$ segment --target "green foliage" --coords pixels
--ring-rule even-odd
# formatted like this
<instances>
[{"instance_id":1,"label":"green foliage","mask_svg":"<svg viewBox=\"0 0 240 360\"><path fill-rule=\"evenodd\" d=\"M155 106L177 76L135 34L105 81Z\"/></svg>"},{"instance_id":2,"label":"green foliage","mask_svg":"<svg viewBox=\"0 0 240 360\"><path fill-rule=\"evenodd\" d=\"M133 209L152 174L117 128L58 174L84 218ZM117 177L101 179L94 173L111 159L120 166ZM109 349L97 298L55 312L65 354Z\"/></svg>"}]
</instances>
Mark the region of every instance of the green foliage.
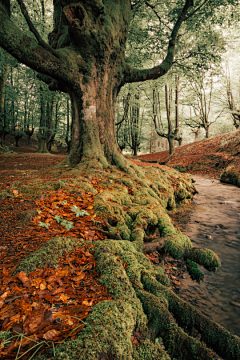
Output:
<instances>
[{"instance_id":1,"label":"green foliage","mask_svg":"<svg viewBox=\"0 0 240 360\"><path fill-rule=\"evenodd\" d=\"M71 211L75 213L76 215L76 217L83 216L89 216L89 213L88 212L84 210L80 210L75 204L71 209Z\"/></svg>"},{"instance_id":2,"label":"green foliage","mask_svg":"<svg viewBox=\"0 0 240 360\"><path fill-rule=\"evenodd\" d=\"M56 215L55 214L54 219L58 222L56 223L61 223L61 225L65 227L68 230L72 229L73 227L74 229L73 222L65 220L67 219L62 219L60 216Z\"/></svg>"},{"instance_id":3,"label":"green foliage","mask_svg":"<svg viewBox=\"0 0 240 360\"><path fill-rule=\"evenodd\" d=\"M188 259L187 258L186 263L187 269L190 276L192 280L196 280L199 284L200 282L200 281L204 279L204 275L198 268L197 264L194 262Z\"/></svg>"},{"instance_id":4,"label":"green foliage","mask_svg":"<svg viewBox=\"0 0 240 360\"><path fill-rule=\"evenodd\" d=\"M40 224L38 226L47 228L48 229L50 225L50 223L44 223L40 221L38 223Z\"/></svg>"},{"instance_id":5,"label":"green foliage","mask_svg":"<svg viewBox=\"0 0 240 360\"><path fill-rule=\"evenodd\" d=\"M65 183L61 180L59 179L60 188L64 188L65 187Z\"/></svg>"}]
</instances>

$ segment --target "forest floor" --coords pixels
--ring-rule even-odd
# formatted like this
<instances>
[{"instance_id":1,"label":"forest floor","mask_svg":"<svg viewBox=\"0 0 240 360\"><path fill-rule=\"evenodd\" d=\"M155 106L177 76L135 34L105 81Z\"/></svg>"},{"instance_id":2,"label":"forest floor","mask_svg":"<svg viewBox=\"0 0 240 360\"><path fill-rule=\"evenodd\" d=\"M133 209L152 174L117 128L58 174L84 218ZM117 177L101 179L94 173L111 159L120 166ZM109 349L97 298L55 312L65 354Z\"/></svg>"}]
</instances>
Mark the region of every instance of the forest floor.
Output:
<instances>
[{"instance_id":1,"label":"forest floor","mask_svg":"<svg viewBox=\"0 0 240 360\"><path fill-rule=\"evenodd\" d=\"M11 331L14 337L7 342L7 347L4 342L0 343L0 353L3 359L13 359L22 355L22 359L28 359L33 350L27 353L29 348L36 349L53 347L52 342L59 345L67 338L75 339L77 335L85 326L84 322L91 312L92 307L103 300L113 299L105 286L100 281L96 266L97 261L91 251L95 247L94 242L101 241L108 237L105 219L95 214L94 207L94 193L100 193L106 190L106 186L100 185L99 180L86 175L87 184L84 192L78 190L78 185L74 184L66 165L65 170L56 172L51 171L55 165L64 159L67 155L64 151L47 154L38 154L36 149L20 142L20 147L9 146L12 153L0 153L0 262L0 331ZM214 139L180 147L169 161L170 165L189 172L217 177L236 161L238 150L238 144L231 148L219 150ZM25 271L15 272L19 263L25 258L36 251L54 237L63 237L82 238L83 243L81 247L66 249L60 254L57 266L42 266L42 269L30 269L29 273ZM177 293L187 268L184 261L167 256L160 258L157 252L145 254L154 267L161 262L170 281L170 288ZM182 230L188 221L192 206L188 204L170 214L175 227ZM168 153L164 152L137 157L145 161L164 162ZM141 335L134 331L130 339L136 347L141 343ZM167 170L167 166L151 163L141 162L142 167L150 166ZM230 144L229 137L220 140L220 144ZM84 213L79 221L79 208ZM210 155L208 143L214 151ZM71 309L66 309L66 303L71 304ZM136 159L132 159L133 163L140 164ZM60 220L53 223L52 217ZM129 188L129 194L133 191ZM122 262L123 266L128 266Z\"/></svg>"}]
</instances>

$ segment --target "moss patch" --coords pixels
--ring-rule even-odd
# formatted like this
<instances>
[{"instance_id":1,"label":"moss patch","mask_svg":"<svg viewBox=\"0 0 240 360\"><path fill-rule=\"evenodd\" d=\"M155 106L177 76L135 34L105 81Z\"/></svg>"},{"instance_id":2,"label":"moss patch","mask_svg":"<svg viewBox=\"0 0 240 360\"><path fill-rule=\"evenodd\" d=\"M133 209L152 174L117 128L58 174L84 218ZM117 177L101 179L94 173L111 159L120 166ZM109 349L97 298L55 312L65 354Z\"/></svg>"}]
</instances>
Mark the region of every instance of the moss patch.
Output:
<instances>
[{"instance_id":1,"label":"moss patch","mask_svg":"<svg viewBox=\"0 0 240 360\"><path fill-rule=\"evenodd\" d=\"M56 237L45 242L44 245L34 252L30 254L25 258L20 261L15 273L22 271L26 272L28 274L33 271L35 271L37 267L44 267L44 265L51 266L57 266L58 261L67 251L67 253L71 252L74 247L82 245L81 239L78 240L74 238L62 237Z\"/></svg>"}]
</instances>

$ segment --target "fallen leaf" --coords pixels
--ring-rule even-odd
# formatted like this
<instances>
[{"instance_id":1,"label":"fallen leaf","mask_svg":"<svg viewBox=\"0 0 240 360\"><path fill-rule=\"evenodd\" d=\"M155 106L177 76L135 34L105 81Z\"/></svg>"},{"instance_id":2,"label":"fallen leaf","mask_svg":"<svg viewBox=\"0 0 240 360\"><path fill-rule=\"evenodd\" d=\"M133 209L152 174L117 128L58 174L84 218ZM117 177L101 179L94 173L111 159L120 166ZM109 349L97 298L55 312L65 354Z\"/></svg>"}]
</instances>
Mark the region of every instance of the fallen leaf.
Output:
<instances>
[{"instance_id":1,"label":"fallen leaf","mask_svg":"<svg viewBox=\"0 0 240 360\"><path fill-rule=\"evenodd\" d=\"M133 336L131 336L131 340L133 344L137 346L138 345L140 344L138 340Z\"/></svg>"},{"instance_id":2,"label":"fallen leaf","mask_svg":"<svg viewBox=\"0 0 240 360\"><path fill-rule=\"evenodd\" d=\"M79 275L72 278L73 281L77 282L82 280L85 276L85 274L83 273Z\"/></svg>"},{"instance_id":3,"label":"fallen leaf","mask_svg":"<svg viewBox=\"0 0 240 360\"><path fill-rule=\"evenodd\" d=\"M53 291L52 295L56 295L60 293L65 292L65 288L61 287L57 288L57 289Z\"/></svg>"},{"instance_id":4,"label":"fallen leaf","mask_svg":"<svg viewBox=\"0 0 240 360\"><path fill-rule=\"evenodd\" d=\"M47 340L53 340L53 339L61 334L60 332L54 329L51 329L47 331L43 336L44 339Z\"/></svg>"},{"instance_id":5,"label":"fallen leaf","mask_svg":"<svg viewBox=\"0 0 240 360\"><path fill-rule=\"evenodd\" d=\"M70 297L65 294L61 294L59 298L60 298L60 300L64 302L68 300L69 298Z\"/></svg>"},{"instance_id":6,"label":"fallen leaf","mask_svg":"<svg viewBox=\"0 0 240 360\"><path fill-rule=\"evenodd\" d=\"M45 290L46 288L46 283L44 282L42 282L39 287L41 291L42 290Z\"/></svg>"},{"instance_id":7,"label":"fallen leaf","mask_svg":"<svg viewBox=\"0 0 240 360\"><path fill-rule=\"evenodd\" d=\"M173 283L177 285L181 285L181 282L177 280L174 280Z\"/></svg>"},{"instance_id":8,"label":"fallen leaf","mask_svg":"<svg viewBox=\"0 0 240 360\"><path fill-rule=\"evenodd\" d=\"M22 271L18 272L20 273L16 273L18 274L16 275L19 280L23 283L23 286L28 287L30 286L30 283L28 277L27 278L26 272Z\"/></svg>"},{"instance_id":9,"label":"fallen leaf","mask_svg":"<svg viewBox=\"0 0 240 360\"><path fill-rule=\"evenodd\" d=\"M88 306L92 306L93 302L93 298L92 300L88 300L82 301L82 304Z\"/></svg>"}]
</instances>

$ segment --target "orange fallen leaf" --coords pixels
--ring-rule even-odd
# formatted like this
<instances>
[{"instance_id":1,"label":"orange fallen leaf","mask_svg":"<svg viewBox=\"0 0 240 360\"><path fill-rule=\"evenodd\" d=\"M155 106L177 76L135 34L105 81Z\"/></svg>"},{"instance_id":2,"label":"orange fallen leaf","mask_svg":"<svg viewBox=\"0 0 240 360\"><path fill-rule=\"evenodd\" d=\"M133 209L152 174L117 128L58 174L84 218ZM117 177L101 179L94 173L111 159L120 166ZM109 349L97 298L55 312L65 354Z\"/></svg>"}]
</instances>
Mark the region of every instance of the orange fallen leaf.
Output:
<instances>
[{"instance_id":1,"label":"orange fallen leaf","mask_svg":"<svg viewBox=\"0 0 240 360\"><path fill-rule=\"evenodd\" d=\"M69 298L70 297L65 294L61 294L59 298L60 298L60 300L64 302L68 300Z\"/></svg>"},{"instance_id":2,"label":"orange fallen leaf","mask_svg":"<svg viewBox=\"0 0 240 360\"><path fill-rule=\"evenodd\" d=\"M83 274L81 274L72 278L73 281L77 282L82 280L85 276L84 272Z\"/></svg>"},{"instance_id":3,"label":"orange fallen leaf","mask_svg":"<svg viewBox=\"0 0 240 360\"><path fill-rule=\"evenodd\" d=\"M40 287L39 285L40 290L45 290L46 288L46 282L44 282L40 283Z\"/></svg>"},{"instance_id":4,"label":"orange fallen leaf","mask_svg":"<svg viewBox=\"0 0 240 360\"><path fill-rule=\"evenodd\" d=\"M89 300L82 301L82 304L88 306L92 306L93 302L93 299Z\"/></svg>"},{"instance_id":5,"label":"orange fallen leaf","mask_svg":"<svg viewBox=\"0 0 240 360\"><path fill-rule=\"evenodd\" d=\"M4 304L5 298L7 297L10 292L11 291L7 291L3 293L0 297L0 309Z\"/></svg>"},{"instance_id":6,"label":"orange fallen leaf","mask_svg":"<svg viewBox=\"0 0 240 360\"><path fill-rule=\"evenodd\" d=\"M61 287L57 288L57 289L53 291L52 295L56 295L60 293L65 292L65 288Z\"/></svg>"},{"instance_id":7,"label":"orange fallen leaf","mask_svg":"<svg viewBox=\"0 0 240 360\"><path fill-rule=\"evenodd\" d=\"M133 336L131 336L131 340L133 344L137 346L138 344L139 346L139 341Z\"/></svg>"},{"instance_id":8,"label":"orange fallen leaf","mask_svg":"<svg viewBox=\"0 0 240 360\"><path fill-rule=\"evenodd\" d=\"M43 336L44 339L47 340L53 340L53 339L61 334L60 332L54 329L51 329L47 331Z\"/></svg>"},{"instance_id":9,"label":"orange fallen leaf","mask_svg":"<svg viewBox=\"0 0 240 360\"><path fill-rule=\"evenodd\" d=\"M181 282L177 280L174 280L173 283L177 285L181 285Z\"/></svg>"},{"instance_id":10,"label":"orange fallen leaf","mask_svg":"<svg viewBox=\"0 0 240 360\"><path fill-rule=\"evenodd\" d=\"M28 278L26 274L27 273L23 271L19 271L21 272L17 273L16 277L23 283L23 286L28 287L30 286L30 283Z\"/></svg>"}]
</instances>

